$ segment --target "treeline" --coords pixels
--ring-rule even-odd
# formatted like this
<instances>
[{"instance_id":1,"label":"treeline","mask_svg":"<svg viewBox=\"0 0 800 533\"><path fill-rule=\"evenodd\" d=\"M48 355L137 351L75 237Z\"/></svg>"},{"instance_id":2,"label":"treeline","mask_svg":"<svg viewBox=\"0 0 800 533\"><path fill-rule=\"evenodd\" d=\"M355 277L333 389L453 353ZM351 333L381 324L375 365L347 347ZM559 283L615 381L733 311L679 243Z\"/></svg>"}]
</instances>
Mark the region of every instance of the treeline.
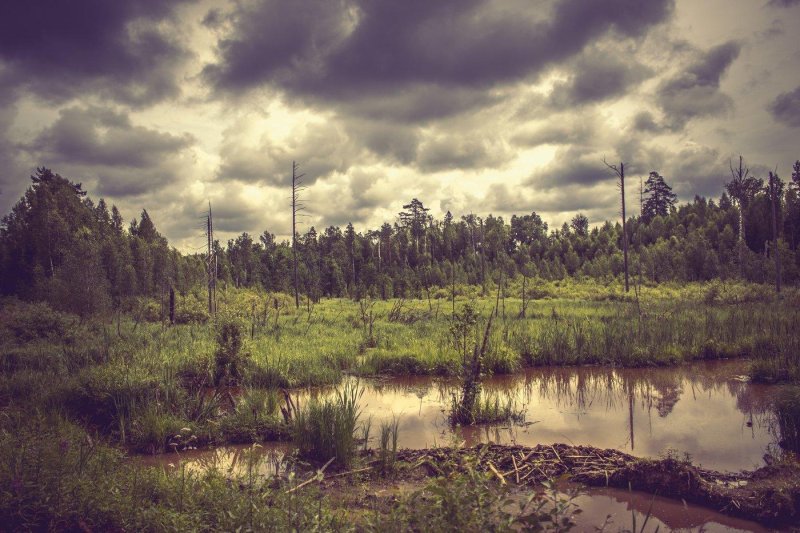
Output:
<instances>
[{"instance_id":1,"label":"treeline","mask_svg":"<svg viewBox=\"0 0 800 533\"><path fill-rule=\"evenodd\" d=\"M204 254L181 255L159 234L146 211L126 227L116 207L91 201L80 186L42 167L31 177L32 185L0 224L0 289L3 294L48 301L56 307L85 315L122 306L131 296L160 296L171 288L183 295L208 284L207 264L215 265L216 284L262 288L269 291L293 292L293 244L289 241L278 242L268 230L257 238L245 233L223 245L213 242L214 262ZM557 279L575 276L609 280L623 274L622 224L608 221L591 229L589 219L580 213L559 228L551 228L535 213L510 217L464 215L458 220L448 212L441 221L433 218L422 202L415 198L403 208L396 221L365 232L356 232L351 223L343 229L332 225L320 233L313 227L296 237L299 292L315 300L327 296L415 297L437 287L466 284L489 286L514 277ZM641 193L640 215L631 217L626 222L631 278L647 282L692 281L739 277L756 282L772 282L774 275L774 253L780 253L783 282L794 283L800 276L800 161L796 163L788 185L775 175L772 195L764 180L742 175L730 182L717 201L699 197L679 206L664 178L653 171ZM774 195L779 239L775 245L772 234L772 202Z\"/></svg>"},{"instance_id":2,"label":"treeline","mask_svg":"<svg viewBox=\"0 0 800 533\"><path fill-rule=\"evenodd\" d=\"M421 201L415 199L405 206L394 224L385 223L378 229L357 233L350 223L343 229L332 225L319 234L314 227L296 237L300 292L313 297L371 295L375 297L420 296L428 289L456 284L487 285L518 276L553 280L576 276L600 279L617 278L623 274L622 223L607 221L591 230L588 218L580 213L569 222L551 230L538 214L513 215L508 223L502 217L466 215L457 220L448 212L441 221L431 217ZM647 282L694 281L739 277L755 282L774 281L771 196L765 180L747 177L743 193L731 182L717 201L696 197L690 202L676 207L676 197L662 176L653 171L642 188L640 215L628 218L626 227L630 253L630 275ZM268 290L293 291L291 242L277 243L273 234L265 231L257 240L245 233L227 243L227 248L219 254L217 278L240 287L260 286ZM800 233L800 161L796 163L788 187L776 176L774 182L783 281L791 283L798 280ZM736 202L732 201L727 189L736 190Z\"/></svg>"},{"instance_id":3,"label":"treeline","mask_svg":"<svg viewBox=\"0 0 800 533\"><path fill-rule=\"evenodd\" d=\"M121 307L130 297L158 295L170 286L184 293L205 280L205 265L198 257L181 255L178 251L169 247L166 239L159 234L146 210L126 228L116 205L109 208L102 198L96 206L79 184L73 183L48 169L40 167L32 178L32 184L0 225L0 292L29 300L47 301L55 308L77 313L83 316Z\"/></svg>"}]
</instances>

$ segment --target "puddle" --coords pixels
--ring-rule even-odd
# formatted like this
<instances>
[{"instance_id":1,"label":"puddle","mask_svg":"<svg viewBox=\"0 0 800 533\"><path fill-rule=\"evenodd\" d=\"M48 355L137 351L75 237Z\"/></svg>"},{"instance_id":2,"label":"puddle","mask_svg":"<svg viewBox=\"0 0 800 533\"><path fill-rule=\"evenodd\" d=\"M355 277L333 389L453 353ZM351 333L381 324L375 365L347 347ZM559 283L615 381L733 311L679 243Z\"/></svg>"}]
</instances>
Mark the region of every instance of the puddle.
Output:
<instances>
[{"instance_id":1,"label":"puddle","mask_svg":"<svg viewBox=\"0 0 800 533\"><path fill-rule=\"evenodd\" d=\"M728 516L704 507L684 503L680 501L642 493L610 488L591 488L579 487L577 496L573 501L582 511L574 516L577 531L595 531L605 525L604 531L633 530L633 521L635 516L637 531L674 531L733 532L742 531L765 532L770 531L755 522Z\"/></svg>"},{"instance_id":2,"label":"puddle","mask_svg":"<svg viewBox=\"0 0 800 533\"><path fill-rule=\"evenodd\" d=\"M169 469L177 469L183 467L189 472L201 474L215 469L224 475L246 476L250 474L261 477L287 474L287 466L284 460L292 450L292 446L287 443L266 443L262 445L233 445L207 449L194 450L150 456L136 456L135 460L143 466L157 466Z\"/></svg>"}]
</instances>

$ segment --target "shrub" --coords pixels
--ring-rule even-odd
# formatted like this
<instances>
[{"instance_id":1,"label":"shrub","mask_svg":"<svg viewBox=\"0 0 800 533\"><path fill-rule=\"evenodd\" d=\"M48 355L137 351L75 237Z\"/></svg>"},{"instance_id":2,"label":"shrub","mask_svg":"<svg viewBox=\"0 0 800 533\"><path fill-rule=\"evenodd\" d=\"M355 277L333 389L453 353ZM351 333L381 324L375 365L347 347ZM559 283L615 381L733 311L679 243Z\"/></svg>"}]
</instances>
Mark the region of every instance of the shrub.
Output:
<instances>
[{"instance_id":1,"label":"shrub","mask_svg":"<svg viewBox=\"0 0 800 533\"><path fill-rule=\"evenodd\" d=\"M241 373L243 362L248 355L242 352L243 341L242 328L237 322L231 321L226 321L221 324L218 330L217 337L217 349L215 353L215 363L214 384L218 386L238 383L241 377Z\"/></svg>"}]
</instances>

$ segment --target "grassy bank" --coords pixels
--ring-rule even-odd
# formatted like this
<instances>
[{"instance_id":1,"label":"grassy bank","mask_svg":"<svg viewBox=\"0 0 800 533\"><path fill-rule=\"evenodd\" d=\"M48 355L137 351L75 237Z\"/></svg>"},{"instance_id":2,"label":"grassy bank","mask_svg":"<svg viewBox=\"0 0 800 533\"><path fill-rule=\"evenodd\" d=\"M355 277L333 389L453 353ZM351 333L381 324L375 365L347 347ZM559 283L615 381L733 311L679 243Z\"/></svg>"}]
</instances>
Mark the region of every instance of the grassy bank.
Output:
<instances>
[{"instance_id":1,"label":"grassy bank","mask_svg":"<svg viewBox=\"0 0 800 533\"><path fill-rule=\"evenodd\" d=\"M130 305L130 313L114 319L82 321L39 304L4 301L0 317L0 404L6 410L57 412L134 451L159 452L182 446L227 442L245 442L291 437L278 408L283 399L277 389L338 383L344 373L363 375L458 375L462 361L452 330L452 304L447 290L440 289L427 300L354 301L339 299L304 304L297 310L285 295L229 290L221 291L217 324L204 320L203 313L182 311L185 324L170 326L158 321L153 301ZM719 284L643 287L638 295L624 293L615 285L537 283L529 290L524 317L521 299L512 284L504 298L481 296L479 287L458 287L457 312L470 303L479 316L470 335L482 334L488 314L497 309L481 366L485 374L514 373L523 366L590 364L636 366L676 364L702 358L747 357L753 360L753 378L764 381L800 380L800 298L793 288L777 301L768 288L756 285ZM233 341L219 338L224 324L236 324L235 355L220 349ZM177 303L197 310L196 297L186 296ZM176 442L174 436L187 427L189 435Z\"/></svg>"}]
</instances>

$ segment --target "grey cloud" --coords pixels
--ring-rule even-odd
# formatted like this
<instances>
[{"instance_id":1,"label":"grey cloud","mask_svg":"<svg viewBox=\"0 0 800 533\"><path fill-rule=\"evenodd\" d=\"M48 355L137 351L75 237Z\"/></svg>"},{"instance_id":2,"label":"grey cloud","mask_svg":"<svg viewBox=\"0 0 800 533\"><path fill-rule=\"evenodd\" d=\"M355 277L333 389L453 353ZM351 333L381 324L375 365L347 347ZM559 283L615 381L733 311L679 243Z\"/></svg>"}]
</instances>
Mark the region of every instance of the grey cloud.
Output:
<instances>
[{"instance_id":1,"label":"grey cloud","mask_svg":"<svg viewBox=\"0 0 800 533\"><path fill-rule=\"evenodd\" d=\"M613 30L622 37L639 37L653 25L668 19L674 3L668 0L641 2L630 0L609 0L590 2L566 0L555 5L550 20L541 20L539 9L517 10L503 9L503 3L474 0L411 0L404 2L343 0L332 2L318 0L292 1L261 1L251 8L242 7L234 16L234 30L218 43L219 61L205 68L204 75L217 89L240 92L265 84L273 84L293 93L329 100L356 101L377 93L399 93L414 85L450 90L454 87L483 88L537 74L553 62L568 58L581 51L587 44Z\"/></svg>"},{"instance_id":2,"label":"grey cloud","mask_svg":"<svg viewBox=\"0 0 800 533\"><path fill-rule=\"evenodd\" d=\"M742 45L735 41L730 41L712 48L702 55L685 70L676 76L665 81L657 90L657 100L665 115L665 119L673 130L681 129L692 118L724 113L732 108L733 102L729 96L719 91L720 79L739 54Z\"/></svg>"},{"instance_id":3,"label":"grey cloud","mask_svg":"<svg viewBox=\"0 0 800 533\"><path fill-rule=\"evenodd\" d=\"M633 86L644 80L652 74L652 70L633 59L629 57L623 59L615 52L595 50L589 53L581 55L576 61L573 67L574 72L568 80L558 83L554 87L550 97L550 104L560 109L592 103L623 95Z\"/></svg>"},{"instance_id":4,"label":"grey cloud","mask_svg":"<svg viewBox=\"0 0 800 533\"><path fill-rule=\"evenodd\" d=\"M595 133L596 125L596 118L592 115L583 114L579 116L551 117L545 125L532 128L524 129L514 134L511 140L514 144L519 146L534 147L545 144L570 145L582 145L588 142Z\"/></svg>"},{"instance_id":5,"label":"grey cloud","mask_svg":"<svg viewBox=\"0 0 800 533\"><path fill-rule=\"evenodd\" d=\"M528 178L525 183L541 187L544 190L571 185L589 185L608 178L608 174L602 162L602 156L595 152L577 147L559 148L552 162Z\"/></svg>"},{"instance_id":6,"label":"grey cloud","mask_svg":"<svg viewBox=\"0 0 800 533\"><path fill-rule=\"evenodd\" d=\"M491 167L501 167L508 158L508 151L505 144L484 134L467 134L454 132L449 134L434 135L427 139L421 144L416 164L422 171L433 172L444 170L465 169L477 169Z\"/></svg>"},{"instance_id":7,"label":"grey cloud","mask_svg":"<svg viewBox=\"0 0 800 533\"><path fill-rule=\"evenodd\" d=\"M420 132L418 128L412 126L399 124L388 121L374 121L355 118L346 121L345 126L351 138L359 139L370 152L389 163L411 164L416 158L420 139Z\"/></svg>"},{"instance_id":8,"label":"grey cloud","mask_svg":"<svg viewBox=\"0 0 800 533\"><path fill-rule=\"evenodd\" d=\"M110 108L93 106L84 108L74 107L62 110L54 124L44 130L24 148L38 163L64 170L64 174L74 178L95 181L98 193L118 197L142 195L149 191L159 190L178 179L183 155L195 142L190 135L177 136L133 124L127 114Z\"/></svg>"},{"instance_id":9,"label":"grey cloud","mask_svg":"<svg viewBox=\"0 0 800 533\"><path fill-rule=\"evenodd\" d=\"M778 95L769 105L768 108L774 119L790 127L800 127L800 85L792 91Z\"/></svg>"},{"instance_id":10,"label":"grey cloud","mask_svg":"<svg viewBox=\"0 0 800 533\"><path fill-rule=\"evenodd\" d=\"M516 189L512 190L505 184L492 184L488 191L484 204L487 209L507 213L528 213L535 210L538 214L547 213L559 213L575 211L582 211L587 214L599 210L604 211L615 208L619 198L612 187L588 187L574 184L550 191L544 195L529 195Z\"/></svg>"},{"instance_id":11,"label":"grey cloud","mask_svg":"<svg viewBox=\"0 0 800 533\"><path fill-rule=\"evenodd\" d=\"M696 194L708 197L718 197L721 193L723 183L729 179L727 157L724 161L718 149L708 146L692 143L674 152L663 153L661 158L650 162L649 170L658 171L673 188L681 200L689 199Z\"/></svg>"},{"instance_id":12,"label":"grey cloud","mask_svg":"<svg viewBox=\"0 0 800 533\"><path fill-rule=\"evenodd\" d=\"M171 20L176 6L186 1L135 0L122 2L99 0L78 0L70 2L51 0L42 2L16 2L6 7L0 21L0 61L5 64L16 84L47 100L62 101L77 95L95 93L107 98L134 104L147 104L176 94L180 91L172 69L188 54L168 32L158 28L160 23Z\"/></svg>"},{"instance_id":13,"label":"grey cloud","mask_svg":"<svg viewBox=\"0 0 800 533\"><path fill-rule=\"evenodd\" d=\"M791 7L796 5L800 5L800 0L770 0L769 5L773 7L780 7L784 8Z\"/></svg>"},{"instance_id":14,"label":"grey cloud","mask_svg":"<svg viewBox=\"0 0 800 533\"><path fill-rule=\"evenodd\" d=\"M641 111L635 115L632 125L633 129L640 132L658 133L664 131L665 127L656 121L656 119L652 113L648 111Z\"/></svg>"},{"instance_id":15,"label":"grey cloud","mask_svg":"<svg viewBox=\"0 0 800 533\"><path fill-rule=\"evenodd\" d=\"M105 107L73 107L61 111L55 123L38 135L29 148L52 160L76 164L116 166L142 168L157 166L172 154L180 151L192 145L194 141L190 135L177 136L132 124L127 114Z\"/></svg>"},{"instance_id":16,"label":"grey cloud","mask_svg":"<svg viewBox=\"0 0 800 533\"><path fill-rule=\"evenodd\" d=\"M485 107L498 102L500 98L488 91L457 87L445 87L434 84L419 84L406 87L401 91L365 94L357 100L343 102L340 108L343 113L380 121L393 121L403 123L417 123L430 121L458 114L466 110Z\"/></svg>"}]
</instances>

